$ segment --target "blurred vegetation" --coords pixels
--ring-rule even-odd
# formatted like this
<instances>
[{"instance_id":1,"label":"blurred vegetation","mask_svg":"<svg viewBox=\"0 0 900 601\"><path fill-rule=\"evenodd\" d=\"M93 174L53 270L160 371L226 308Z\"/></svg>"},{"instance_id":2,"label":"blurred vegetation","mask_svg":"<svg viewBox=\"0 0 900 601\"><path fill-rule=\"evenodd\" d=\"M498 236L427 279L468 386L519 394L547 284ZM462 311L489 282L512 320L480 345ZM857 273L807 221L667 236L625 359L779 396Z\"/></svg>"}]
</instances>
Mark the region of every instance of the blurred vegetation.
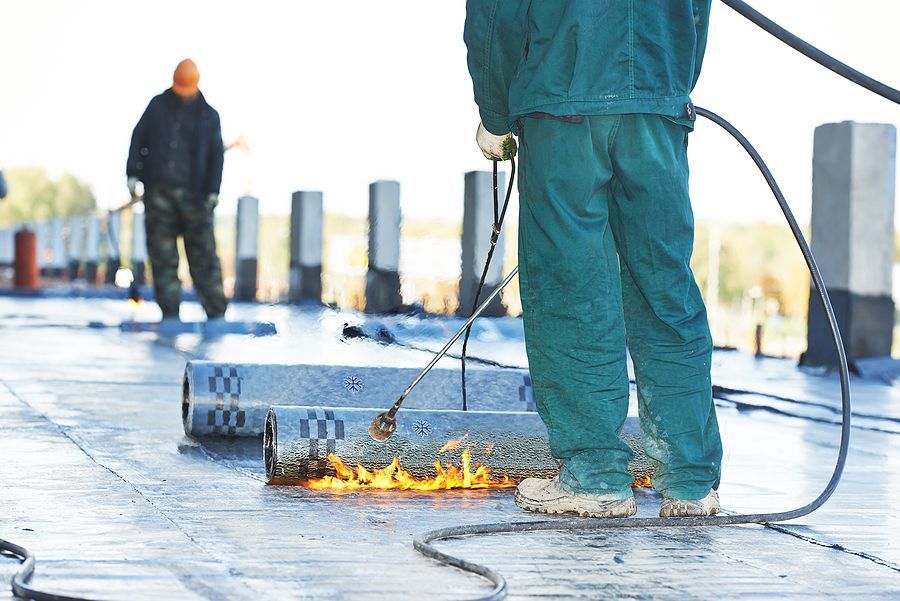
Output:
<instances>
[{"instance_id":1,"label":"blurred vegetation","mask_svg":"<svg viewBox=\"0 0 900 601\"><path fill-rule=\"evenodd\" d=\"M454 239L458 239L462 232L462 222L455 223L436 219L430 220L420 220L402 219L401 224L401 236L415 238ZM339 235L345 234L354 235L360 234L365 235L368 228L366 219L333 213L325 213L325 226L326 234Z\"/></svg>"},{"instance_id":2,"label":"blurred vegetation","mask_svg":"<svg viewBox=\"0 0 900 601\"><path fill-rule=\"evenodd\" d=\"M763 223L751 224L700 224L696 226L695 245L692 267L702 292L707 293L709 280L710 239L713 228L718 228L720 243L719 288L718 301L721 305L738 306L747 301L750 290L758 286L761 291L761 300L779 305L775 313L785 316L806 318L809 293L809 277L804 261L788 227Z\"/></svg>"},{"instance_id":3,"label":"blurred vegetation","mask_svg":"<svg viewBox=\"0 0 900 601\"><path fill-rule=\"evenodd\" d=\"M756 327L762 326L762 353L796 357L806 349L806 323L809 295L809 276L802 257L790 231L786 226L767 224L726 224L702 223L697 225L692 267L709 309L710 326L715 344L750 351L754 349ZM710 298L715 292L710 285L709 269L718 250L719 280L717 298Z\"/></svg>"},{"instance_id":4,"label":"blurred vegetation","mask_svg":"<svg viewBox=\"0 0 900 601\"><path fill-rule=\"evenodd\" d=\"M69 173L64 174L56 180L52 180L43 169L36 167L23 167L3 170L9 186L9 195L0 205L0 228L24 222L45 220L55 216L66 217L91 214L97 205L91 188Z\"/></svg>"}]
</instances>

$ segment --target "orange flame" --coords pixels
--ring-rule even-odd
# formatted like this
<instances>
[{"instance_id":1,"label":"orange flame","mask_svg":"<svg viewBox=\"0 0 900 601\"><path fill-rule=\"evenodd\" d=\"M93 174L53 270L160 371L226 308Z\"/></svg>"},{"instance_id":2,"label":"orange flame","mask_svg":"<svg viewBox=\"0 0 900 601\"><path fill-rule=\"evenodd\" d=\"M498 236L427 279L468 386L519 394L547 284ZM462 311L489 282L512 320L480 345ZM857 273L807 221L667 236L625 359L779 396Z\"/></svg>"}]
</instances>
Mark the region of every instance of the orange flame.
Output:
<instances>
[{"instance_id":1,"label":"orange flame","mask_svg":"<svg viewBox=\"0 0 900 601\"><path fill-rule=\"evenodd\" d=\"M634 482L630 485L634 488L649 488L651 485L651 479L650 475L646 474L642 474L635 477Z\"/></svg>"},{"instance_id":2,"label":"orange flame","mask_svg":"<svg viewBox=\"0 0 900 601\"><path fill-rule=\"evenodd\" d=\"M457 439L451 439L438 451L438 455L439 454L449 451L457 450L467 439L469 435L467 431L464 435Z\"/></svg>"},{"instance_id":3,"label":"orange flame","mask_svg":"<svg viewBox=\"0 0 900 601\"><path fill-rule=\"evenodd\" d=\"M320 479L309 480L304 483L306 487L317 489L355 490L366 489L391 489L424 491L458 489L473 489L504 488L516 485L507 476L497 479L492 478L489 468L476 461L473 472L471 456L468 450L464 450L461 457L461 468L449 463L445 465L438 461L433 464L436 474L434 478L418 479L401 467L399 457L395 457L387 467L371 471L358 464L355 470L347 466L338 456L330 453L327 457L336 471L336 476L326 476Z\"/></svg>"}]
</instances>

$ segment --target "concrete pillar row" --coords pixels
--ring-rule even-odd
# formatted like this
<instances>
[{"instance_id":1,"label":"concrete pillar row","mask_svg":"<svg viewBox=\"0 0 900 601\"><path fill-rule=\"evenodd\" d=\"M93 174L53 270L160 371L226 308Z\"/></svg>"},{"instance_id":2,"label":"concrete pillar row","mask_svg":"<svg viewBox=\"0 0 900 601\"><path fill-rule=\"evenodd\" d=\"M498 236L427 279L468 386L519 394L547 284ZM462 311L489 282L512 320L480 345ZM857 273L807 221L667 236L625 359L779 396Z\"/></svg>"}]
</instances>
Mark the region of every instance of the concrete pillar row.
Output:
<instances>
[{"instance_id":1,"label":"concrete pillar row","mask_svg":"<svg viewBox=\"0 0 900 601\"><path fill-rule=\"evenodd\" d=\"M494 218L493 199L493 180L491 172L481 171L465 173L463 227L461 257L461 272L458 315L468 317L471 313L477 289L490 246ZM505 231L499 237L481 296L481 301L493 292L503 279ZM502 316L507 314L499 296L491 303L483 314L485 316ZM505 173L501 172L498 175L498 188L502 194L505 190Z\"/></svg>"},{"instance_id":2,"label":"concrete pillar row","mask_svg":"<svg viewBox=\"0 0 900 601\"><path fill-rule=\"evenodd\" d=\"M86 220L83 216L71 216L68 222L69 228L68 251L68 276L70 280L74 280L78 278L84 249Z\"/></svg>"},{"instance_id":3,"label":"concrete pillar row","mask_svg":"<svg viewBox=\"0 0 900 601\"><path fill-rule=\"evenodd\" d=\"M10 227L0 229L0 266L6 267L14 264L14 228Z\"/></svg>"},{"instance_id":4,"label":"concrete pillar row","mask_svg":"<svg viewBox=\"0 0 900 601\"><path fill-rule=\"evenodd\" d=\"M292 303L308 301L321 302L322 292L323 222L323 193L319 191L295 191L292 196L290 239L289 288L288 300Z\"/></svg>"},{"instance_id":5,"label":"concrete pillar row","mask_svg":"<svg viewBox=\"0 0 900 601\"><path fill-rule=\"evenodd\" d=\"M101 222L99 216L91 216L87 218L85 237L84 256L84 277L89 283L97 283L97 275L100 258L100 240Z\"/></svg>"},{"instance_id":6,"label":"concrete pillar row","mask_svg":"<svg viewBox=\"0 0 900 601\"><path fill-rule=\"evenodd\" d=\"M395 181L380 180L369 185L369 218L368 269L366 283L366 313L384 313L398 310L402 304L400 289L399 267L401 214L400 207L400 184Z\"/></svg>"},{"instance_id":7,"label":"concrete pillar row","mask_svg":"<svg viewBox=\"0 0 900 601\"><path fill-rule=\"evenodd\" d=\"M147 283L146 270L146 264L148 259L146 239L145 218L145 213L142 211L132 210L132 216L131 265L135 283L139 285L143 285Z\"/></svg>"},{"instance_id":8,"label":"concrete pillar row","mask_svg":"<svg viewBox=\"0 0 900 601\"><path fill-rule=\"evenodd\" d=\"M234 293L234 299L238 301L252 301L256 299L257 292L258 272L259 205L259 200L254 197L246 196L238 199L236 234L236 254L235 269L236 275Z\"/></svg>"},{"instance_id":9,"label":"concrete pillar row","mask_svg":"<svg viewBox=\"0 0 900 601\"><path fill-rule=\"evenodd\" d=\"M117 211L108 213L106 228L106 249L107 247L105 282L107 284L114 284L116 274L121 265L121 242L122 236L121 213Z\"/></svg>"},{"instance_id":10,"label":"concrete pillar row","mask_svg":"<svg viewBox=\"0 0 900 601\"><path fill-rule=\"evenodd\" d=\"M812 247L832 301L849 360L890 356L894 318L894 304L892 298L892 274L894 262L894 217L896 150L896 127L888 124L866 124L847 121L823 125L815 129L813 168ZM803 365L836 365L836 358L824 312L811 290L808 330L808 349L801 359Z\"/></svg>"},{"instance_id":11,"label":"concrete pillar row","mask_svg":"<svg viewBox=\"0 0 900 601\"><path fill-rule=\"evenodd\" d=\"M56 277L62 277L68 266L68 261L66 249L65 232L66 218L59 216L52 218L50 222L49 235L49 247L51 254L47 270L49 276Z\"/></svg>"}]
</instances>

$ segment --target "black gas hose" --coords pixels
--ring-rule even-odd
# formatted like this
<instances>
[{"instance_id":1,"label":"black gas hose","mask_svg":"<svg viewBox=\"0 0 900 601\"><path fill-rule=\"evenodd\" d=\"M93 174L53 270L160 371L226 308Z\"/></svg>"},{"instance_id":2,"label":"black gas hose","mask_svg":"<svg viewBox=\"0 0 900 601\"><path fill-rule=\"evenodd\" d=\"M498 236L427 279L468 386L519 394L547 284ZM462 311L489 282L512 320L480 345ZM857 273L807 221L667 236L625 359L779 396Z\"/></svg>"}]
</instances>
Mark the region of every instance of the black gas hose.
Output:
<instances>
[{"instance_id":1,"label":"black gas hose","mask_svg":"<svg viewBox=\"0 0 900 601\"><path fill-rule=\"evenodd\" d=\"M741 0L720 0L725 4L756 25L800 53L828 69L856 84L895 103L900 104L900 91L885 84L855 69L822 51L784 28L757 11Z\"/></svg>"},{"instance_id":2,"label":"black gas hose","mask_svg":"<svg viewBox=\"0 0 900 601\"><path fill-rule=\"evenodd\" d=\"M425 556L483 577L494 584L494 590L487 596L479 597L476 601L494 601L504 598L508 592L504 576L486 567L439 551L430 543L449 538L467 536L519 532L597 530L624 528L720 526L742 524L764 524L794 519L807 515L822 506L834 492L840 480L849 450L851 418L851 406L848 364L838 325L824 281L803 233L770 170L754 147L734 126L719 115L696 106L697 114L717 124L734 137L751 157L768 184L782 211L806 263L819 300L826 315L838 359L842 406L841 438L838 455L832 475L826 486L816 498L805 506L785 512L665 518L614 518L592 519L584 518L506 522L456 526L431 531L414 538L413 547Z\"/></svg>"},{"instance_id":3,"label":"black gas hose","mask_svg":"<svg viewBox=\"0 0 900 601\"><path fill-rule=\"evenodd\" d=\"M34 572L35 564L35 556L26 548L0 538L0 552L16 557L22 562L18 571L11 580L11 590L16 597L38 601L91 601L84 598L47 593L33 589L26 584Z\"/></svg>"}]
</instances>

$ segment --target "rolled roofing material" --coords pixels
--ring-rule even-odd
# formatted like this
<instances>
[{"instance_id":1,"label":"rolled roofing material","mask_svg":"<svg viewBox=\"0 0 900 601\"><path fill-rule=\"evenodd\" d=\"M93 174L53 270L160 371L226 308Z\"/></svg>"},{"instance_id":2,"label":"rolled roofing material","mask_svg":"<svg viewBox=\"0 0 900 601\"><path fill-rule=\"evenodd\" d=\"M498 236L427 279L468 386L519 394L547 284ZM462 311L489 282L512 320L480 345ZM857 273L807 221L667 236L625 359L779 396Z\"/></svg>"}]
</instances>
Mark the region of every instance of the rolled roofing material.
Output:
<instances>
[{"instance_id":1,"label":"rolled roofing material","mask_svg":"<svg viewBox=\"0 0 900 601\"><path fill-rule=\"evenodd\" d=\"M273 406L268 412L263 440L266 474L270 484L291 484L335 474L327 455L333 453L350 466L360 465L369 470L382 468L390 464L394 457L399 457L402 467L418 478L434 477L436 473L433 464L437 460L458 462L459 453L440 453L449 441L455 441L454 449L469 449L473 459L487 466L495 477L508 476L515 480L531 477L553 477L558 471L558 464L551 456L545 427L536 412L516 412L403 409L398 416L398 428L386 442L375 442L366 431L372 420L383 408L318 407L314 406ZM641 446L639 423L636 418L628 418L622 432L622 437L634 451L635 457L628 468L636 478L652 475L652 467Z\"/></svg>"},{"instance_id":2,"label":"rolled roofing material","mask_svg":"<svg viewBox=\"0 0 900 601\"><path fill-rule=\"evenodd\" d=\"M389 407L419 373L419 368L362 367L319 365L273 365L233 364L191 360L186 366L183 382L182 416L185 432L193 436L260 436L263 432L266 414L271 405L295 405L369 407ZM528 411L535 409L528 370L471 368L466 372L469 407L476 410ZM461 407L460 374L456 370L434 369L410 394L404 407L424 409L456 409Z\"/></svg>"}]
</instances>

